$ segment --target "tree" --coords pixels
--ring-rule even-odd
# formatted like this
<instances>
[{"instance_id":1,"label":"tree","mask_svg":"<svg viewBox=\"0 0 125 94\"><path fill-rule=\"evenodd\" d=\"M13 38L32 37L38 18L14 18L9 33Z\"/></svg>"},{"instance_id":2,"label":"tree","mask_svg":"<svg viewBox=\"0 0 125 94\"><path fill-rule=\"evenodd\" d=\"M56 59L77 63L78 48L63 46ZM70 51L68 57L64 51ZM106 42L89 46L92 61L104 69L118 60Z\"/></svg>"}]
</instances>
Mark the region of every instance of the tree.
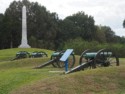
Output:
<instances>
[{"instance_id":1,"label":"tree","mask_svg":"<svg viewBox=\"0 0 125 94\"><path fill-rule=\"evenodd\" d=\"M21 9L23 5L22 4L19 0L19 2L14 1L10 4L9 8L6 9L5 13L4 22L4 26L5 30L4 31L4 35L6 35L6 36L5 41L4 40L5 44L8 44L7 47L4 48L17 47L18 47L20 43L21 35L21 30L22 32L21 28L22 24L21 26L22 15L20 14L22 14L22 10ZM6 39L10 39L8 40L6 40Z\"/></svg>"},{"instance_id":2,"label":"tree","mask_svg":"<svg viewBox=\"0 0 125 94\"><path fill-rule=\"evenodd\" d=\"M113 31L112 30L109 26L100 26L101 33L102 32L104 32L106 40L106 42L110 43L113 42L114 42L115 32Z\"/></svg>"},{"instance_id":3,"label":"tree","mask_svg":"<svg viewBox=\"0 0 125 94\"><path fill-rule=\"evenodd\" d=\"M0 41L1 39L0 44L0 48L2 48L3 43L2 39L3 41L3 35L4 37L3 32L3 21L4 15L2 14L0 14Z\"/></svg>"},{"instance_id":4,"label":"tree","mask_svg":"<svg viewBox=\"0 0 125 94\"><path fill-rule=\"evenodd\" d=\"M95 36L96 34L96 39L95 40L101 43L105 43L106 41L106 37L105 33L102 29L102 26L96 26L96 31Z\"/></svg>"},{"instance_id":5,"label":"tree","mask_svg":"<svg viewBox=\"0 0 125 94\"><path fill-rule=\"evenodd\" d=\"M96 34L94 34L96 29L95 30L94 21L93 17L87 15L83 12L79 12L75 14L74 14L71 16L66 17L62 22L61 27L61 32L65 38L65 40L72 38L81 37L86 40L90 41L96 38L95 37L94 35Z\"/></svg>"},{"instance_id":6,"label":"tree","mask_svg":"<svg viewBox=\"0 0 125 94\"><path fill-rule=\"evenodd\" d=\"M8 44L6 48L13 47L18 47L20 45L21 41L21 31L22 24L21 26L22 14L22 8L24 4L27 8L27 28L28 38L30 41L30 37L32 41L33 36L37 41L43 41L48 43L44 44L40 42L37 43L40 43L42 46L43 44L46 49L47 47L53 49L51 46L52 44L55 45L54 43L55 37L56 39L56 34L58 30L57 24L58 22L58 15L55 13L51 13L48 11L47 11L45 7L40 5L36 2L30 2L27 0L23 0L21 1L14 1L10 4L9 8L7 8L5 12L4 23L4 29L5 27L4 34L6 35L4 43ZM31 44L31 40L29 43L30 44ZM48 44L51 42L51 45ZM10 40L7 40L8 39Z\"/></svg>"},{"instance_id":7,"label":"tree","mask_svg":"<svg viewBox=\"0 0 125 94\"><path fill-rule=\"evenodd\" d=\"M2 33L2 28L3 30L2 25L3 27L3 21L4 15L2 14L0 14L0 33Z\"/></svg>"},{"instance_id":8,"label":"tree","mask_svg":"<svg viewBox=\"0 0 125 94\"><path fill-rule=\"evenodd\" d=\"M125 19L123 22L123 26L125 29Z\"/></svg>"},{"instance_id":9,"label":"tree","mask_svg":"<svg viewBox=\"0 0 125 94\"><path fill-rule=\"evenodd\" d=\"M125 29L125 19L123 22L123 26Z\"/></svg>"},{"instance_id":10,"label":"tree","mask_svg":"<svg viewBox=\"0 0 125 94\"><path fill-rule=\"evenodd\" d=\"M27 29L29 44L33 46L32 47L44 48L49 49L54 49L63 48L65 42L69 40L78 39L80 38L85 41L97 41L101 43L107 42L111 43L116 41L121 43L124 42L124 38L121 38L115 35L115 34L111 29L110 27L106 26L95 26L95 22L93 17L88 15L83 12L82 11L67 17L63 20L61 20L59 19L57 14L55 13L51 13L43 6L36 2L31 2L27 0L24 0L20 1L14 1L10 4L9 8L6 9L5 14L0 14L0 39L3 41L0 41L0 48L4 48L17 47L19 46L21 42L22 24L22 9L23 5L25 5L27 9ZM125 28L125 21L124 19L123 25Z\"/></svg>"}]
</instances>

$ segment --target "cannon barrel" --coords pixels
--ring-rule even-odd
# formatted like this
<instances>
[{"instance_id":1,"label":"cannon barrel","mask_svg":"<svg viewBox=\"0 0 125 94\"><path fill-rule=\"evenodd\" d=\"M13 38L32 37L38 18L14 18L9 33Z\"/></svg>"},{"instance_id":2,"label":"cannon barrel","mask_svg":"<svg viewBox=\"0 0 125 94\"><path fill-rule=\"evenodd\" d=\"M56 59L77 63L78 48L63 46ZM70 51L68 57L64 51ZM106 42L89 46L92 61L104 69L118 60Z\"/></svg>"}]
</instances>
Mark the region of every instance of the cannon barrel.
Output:
<instances>
[{"instance_id":1,"label":"cannon barrel","mask_svg":"<svg viewBox=\"0 0 125 94\"><path fill-rule=\"evenodd\" d=\"M83 56L83 57L91 59L89 58L95 58L96 57L98 53L96 52L92 52L90 53L85 53ZM112 52L102 52L101 51L100 56L107 56L105 57L110 56L112 55Z\"/></svg>"},{"instance_id":2,"label":"cannon barrel","mask_svg":"<svg viewBox=\"0 0 125 94\"><path fill-rule=\"evenodd\" d=\"M45 52L41 51L37 52L39 51L34 51L36 52L32 52L30 57L34 58L41 57L48 57L48 56Z\"/></svg>"},{"instance_id":3,"label":"cannon barrel","mask_svg":"<svg viewBox=\"0 0 125 94\"><path fill-rule=\"evenodd\" d=\"M11 60L15 60L25 58L29 58L30 57L30 53L29 53L26 51L20 51L16 53L16 57L13 59Z\"/></svg>"},{"instance_id":4,"label":"cannon barrel","mask_svg":"<svg viewBox=\"0 0 125 94\"><path fill-rule=\"evenodd\" d=\"M64 54L60 52L55 52L53 53L52 53L51 57L56 57L60 55L61 56Z\"/></svg>"}]
</instances>

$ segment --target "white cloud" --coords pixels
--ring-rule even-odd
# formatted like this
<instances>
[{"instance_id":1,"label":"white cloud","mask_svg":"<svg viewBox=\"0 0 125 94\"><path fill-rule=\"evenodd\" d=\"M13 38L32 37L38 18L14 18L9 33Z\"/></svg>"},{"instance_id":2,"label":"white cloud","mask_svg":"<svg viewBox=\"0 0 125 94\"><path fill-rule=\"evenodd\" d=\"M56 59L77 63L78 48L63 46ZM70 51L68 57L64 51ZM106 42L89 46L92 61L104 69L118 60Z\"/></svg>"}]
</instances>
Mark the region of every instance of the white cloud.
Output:
<instances>
[{"instance_id":1,"label":"white cloud","mask_svg":"<svg viewBox=\"0 0 125 94\"><path fill-rule=\"evenodd\" d=\"M0 0L0 13L4 13L7 7L9 7L10 2L4 0ZM13 0L9 0L11 1Z\"/></svg>"},{"instance_id":2,"label":"white cloud","mask_svg":"<svg viewBox=\"0 0 125 94\"><path fill-rule=\"evenodd\" d=\"M117 31L116 32L115 31L116 35L122 36L125 36L125 29L119 28L113 30Z\"/></svg>"},{"instance_id":3,"label":"white cloud","mask_svg":"<svg viewBox=\"0 0 125 94\"><path fill-rule=\"evenodd\" d=\"M52 12L56 12L59 16L61 18L65 18L65 17L73 14L78 12L79 11L84 11L85 13L94 17L96 24L100 25L98 24L109 26L116 32L116 34L121 36L124 35L125 37L125 31L122 26L123 21L125 18L125 7L124 9L125 4L125 0L119 0L121 1L117 0L30 0L32 3L32 1L36 1L40 3L42 5L46 7L47 9L48 10ZM0 12L2 12L3 13L7 7L9 7L10 2L14 1L12 0L0 0ZM19 0L15 0L17 1Z\"/></svg>"}]
</instances>

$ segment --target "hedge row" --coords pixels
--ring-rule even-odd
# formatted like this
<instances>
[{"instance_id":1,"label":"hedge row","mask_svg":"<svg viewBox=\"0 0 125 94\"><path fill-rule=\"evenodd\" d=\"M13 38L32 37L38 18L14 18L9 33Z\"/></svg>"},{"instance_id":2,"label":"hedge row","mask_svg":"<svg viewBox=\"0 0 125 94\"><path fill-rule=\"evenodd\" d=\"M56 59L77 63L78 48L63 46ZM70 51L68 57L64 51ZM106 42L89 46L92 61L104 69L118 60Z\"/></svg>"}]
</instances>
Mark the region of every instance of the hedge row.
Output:
<instances>
[{"instance_id":1,"label":"hedge row","mask_svg":"<svg viewBox=\"0 0 125 94\"><path fill-rule=\"evenodd\" d=\"M70 48L74 49L75 54L76 54L80 55L84 50L89 49L96 51L100 50L101 49L109 49L113 51L120 57L125 57L125 44L123 44L115 43L117 44L113 43L100 43L96 41L90 41L92 42L85 41L80 38L76 38L78 39L67 40L69 41L65 42L64 49L66 49Z\"/></svg>"}]
</instances>

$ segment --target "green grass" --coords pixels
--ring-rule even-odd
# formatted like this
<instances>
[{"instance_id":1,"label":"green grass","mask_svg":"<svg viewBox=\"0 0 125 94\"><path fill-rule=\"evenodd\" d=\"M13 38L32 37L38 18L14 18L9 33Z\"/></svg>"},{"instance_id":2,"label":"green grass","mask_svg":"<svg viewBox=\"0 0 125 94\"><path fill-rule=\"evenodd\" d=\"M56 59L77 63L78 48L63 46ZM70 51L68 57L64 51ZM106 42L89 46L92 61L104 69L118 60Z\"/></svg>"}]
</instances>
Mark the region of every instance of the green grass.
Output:
<instances>
[{"instance_id":1,"label":"green grass","mask_svg":"<svg viewBox=\"0 0 125 94\"><path fill-rule=\"evenodd\" d=\"M56 76L45 79L42 79L34 83L29 83L31 84L22 87L12 92L12 94L124 94L125 92L125 88L124 90L125 84L125 77L124 73L125 73L124 69L125 67L116 67L112 68L105 68L90 70L82 71L74 73L67 75L59 75L61 76L56 75Z\"/></svg>"},{"instance_id":2,"label":"green grass","mask_svg":"<svg viewBox=\"0 0 125 94\"><path fill-rule=\"evenodd\" d=\"M8 49L0 50L0 61L4 61L11 60L15 57L17 52L22 51L26 51L30 53L34 52L35 51L45 51L49 56L50 58L50 54L51 55L53 51L43 49L31 48L14 48L12 49Z\"/></svg>"},{"instance_id":3,"label":"green grass","mask_svg":"<svg viewBox=\"0 0 125 94\"><path fill-rule=\"evenodd\" d=\"M62 73L51 72L49 71L64 70L64 69L53 68L51 65L41 69L33 69L34 67L39 65L47 61L48 61L50 56L53 51L42 49L33 49L35 48L27 49L22 49L16 48L14 49L0 50L0 61L1 59L0 66L0 94L124 94L125 92L125 88L124 90L125 84L125 60L124 58L120 58L120 66L116 67L107 67L94 69L83 71L78 72L66 75ZM49 56L48 58L30 58L12 61L7 61L14 56L15 56L15 53L22 50L29 51L27 52L32 52L37 50L41 51L41 50L46 52ZM77 62L79 58L79 56L78 55L77 58ZM6 58L3 59L2 56Z\"/></svg>"},{"instance_id":4,"label":"green grass","mask_svg":"<svg viewBox=\"0 0 125 94\"><path fill-rule=\"evenodd\" d=\"M53 51L42 49L31 48L29 49L24 49L14 48L16 49L12 49L0 50L0 61L1 59L0 66L0 94L7 94L12 90L16 88L21 86L22 85L29 83L31 83L36 80L43 79L49 77L51 77L53 74L46 73L51 69L47 68L43 70L41 70L33 69L33 68L39 65L44 62L48 61L52 52L53 52ZM49 56L49 57L41 58L30 58L22 59L18 60L10 61L12 59L9 59L15 57L15 54L19 51L26 51L30 52L37 51L45 51ZM49 67L52 68L52 66Z\"/></svg>"},{"instance_id":5,"label":"green grass","mask_svg":"<svg viewBox=\"0 0 125 94\"><path fill-rule=\"evenodd\" d=\"M28 68L21 68L11 69L4 71L6 70L2 70L0 73L1 74L0 77L0 83L1 81L0 88L0 94L7 94L12 90L23 85L27 84L32 83L37 80L44 79L52 76L54 75L48 72L49 69L40 70L32 69L31 69L27 67Z\"/></svg>"}]
</instances>

